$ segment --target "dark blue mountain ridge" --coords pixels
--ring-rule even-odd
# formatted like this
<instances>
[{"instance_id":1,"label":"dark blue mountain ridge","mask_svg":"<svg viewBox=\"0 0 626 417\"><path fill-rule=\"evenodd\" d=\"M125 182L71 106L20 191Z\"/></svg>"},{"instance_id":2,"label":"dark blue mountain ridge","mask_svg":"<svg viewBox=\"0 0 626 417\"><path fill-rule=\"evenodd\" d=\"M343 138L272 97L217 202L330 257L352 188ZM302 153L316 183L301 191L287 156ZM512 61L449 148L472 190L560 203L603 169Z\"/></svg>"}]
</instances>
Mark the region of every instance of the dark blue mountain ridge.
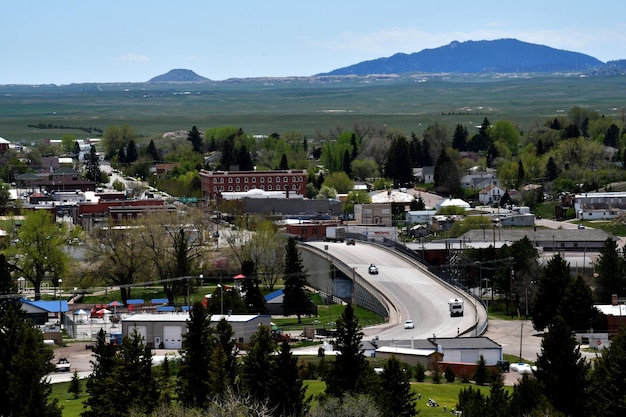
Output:
<instances>
[{"instance_id":1,"label":"dark blue mountain ridge","mask_svg":"<svg viewBox=\"0 0 626 417\"><path fill-rule=\"evenodd\" d=\"M398 53L390 57L365 61L329 72L316 75L325 76L419 73L507 73L530 72L568 72L587 71L603 66L603 62L586 54L557 49L546 46L524 42L516 39L500 39L496 40L469 41L463 42L454 41L447 45L410 54Z\"/></svg>"}]
</instances>

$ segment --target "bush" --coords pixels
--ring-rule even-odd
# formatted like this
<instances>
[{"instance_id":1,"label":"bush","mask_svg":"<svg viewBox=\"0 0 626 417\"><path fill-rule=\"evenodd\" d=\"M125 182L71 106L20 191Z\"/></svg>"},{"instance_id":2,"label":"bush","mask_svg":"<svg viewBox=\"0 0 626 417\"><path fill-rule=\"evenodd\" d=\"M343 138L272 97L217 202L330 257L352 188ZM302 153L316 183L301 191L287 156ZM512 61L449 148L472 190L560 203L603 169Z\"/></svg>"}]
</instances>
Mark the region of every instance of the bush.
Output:
<instances>
[{"instance_id":1,"label":"bush","mask_svg":"<svg viewBox=\"0 0 626 417\"><path fill-rule=\"evenodd\" d=\"M454 382L455 378L455 374L451 367L447 365L444 374L444 376L447 382L450 383Z\"/></svg>"},{"instance_id":2,"label":"bush","mask_svg":"<svg viewBox=\"0 0 626 417\"><path fill-rule=\"evenodd\" d=\"M415 379L419 382L424 382L426 374L424 366L422 364L418 363L415 367Z\"/></svg>"}]
</instances>

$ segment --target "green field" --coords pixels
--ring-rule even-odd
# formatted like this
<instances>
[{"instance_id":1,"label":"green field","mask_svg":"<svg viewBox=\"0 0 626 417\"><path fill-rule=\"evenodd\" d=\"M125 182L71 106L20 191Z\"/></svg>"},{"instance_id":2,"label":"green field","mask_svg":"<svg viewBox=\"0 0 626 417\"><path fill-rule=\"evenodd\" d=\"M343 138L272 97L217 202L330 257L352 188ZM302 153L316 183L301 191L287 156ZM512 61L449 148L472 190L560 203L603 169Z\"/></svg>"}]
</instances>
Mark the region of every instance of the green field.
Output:
<instances>
[{"instance_id":1,"label":"green field","mask_svg":"<svg viewBox=\"0 0 626 417\"><path fill-rule=\"evenodd\" d=\"M625 105L622 92L626 90L626 77L596 77L533 75L527 77L495 76L425 76L376 79L307 79L246 80L200 84L84 84L33 86L0 85L0 136L12 141L35 141L47 138L58 139L66 132L81 138L90 136L85 132L73 129L39 129L28 125L40 125L106 128L113 125L128 124L145 137L157 137L168 131L189 130L194 124L201 130L213 127L236 126L251 134L265 134L298 131L310 138L335 128L351 129L355 123L399 129L408 135L413 132L420 136L428 125L436 121L450 126L450 131L457 124L476 127L486 116L490 121L511 120L523 130L561 114L574 106L586 107L619 119Z\"/></svg>"}]
</instances>

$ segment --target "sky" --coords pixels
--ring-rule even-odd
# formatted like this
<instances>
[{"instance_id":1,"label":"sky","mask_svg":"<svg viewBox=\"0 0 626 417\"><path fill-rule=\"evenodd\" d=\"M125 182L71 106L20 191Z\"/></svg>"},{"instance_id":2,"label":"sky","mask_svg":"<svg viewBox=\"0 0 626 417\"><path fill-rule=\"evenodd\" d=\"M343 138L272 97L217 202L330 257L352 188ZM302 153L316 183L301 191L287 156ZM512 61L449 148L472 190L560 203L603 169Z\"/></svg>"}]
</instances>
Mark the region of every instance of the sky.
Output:
<instances>
[{"instance_id":1,"label":"sky","mask_svg":"<svg viewBox=\"0 0 626 417\"><path fill-rule=\"evenodd\" d=\"M626 59L626 4L621 0L600 0L593 2L578 0L498 0L446 1L394 0L382 1L360 0L321 0L313 2L274 0L232 0L221 2L206 0L22 0L1 2L0 11L3 39L0 43L0 84L64 84L90 82L143 82L177 68L188 69L213 80L233 78L307 76L398 53L410 53L446 45L453 41L486 40L509 38L587 54L602 61Z\"/></svg>"}]
</instances>

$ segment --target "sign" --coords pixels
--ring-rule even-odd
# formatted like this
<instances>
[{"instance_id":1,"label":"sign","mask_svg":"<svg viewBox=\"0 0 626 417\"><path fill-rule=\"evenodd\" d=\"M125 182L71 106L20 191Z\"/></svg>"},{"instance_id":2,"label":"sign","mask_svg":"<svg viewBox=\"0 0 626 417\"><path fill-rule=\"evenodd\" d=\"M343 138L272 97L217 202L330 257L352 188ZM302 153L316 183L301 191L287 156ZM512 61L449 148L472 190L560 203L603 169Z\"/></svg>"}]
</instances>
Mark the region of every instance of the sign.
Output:
<instances>
[{"instance_id":1,"label":"sign","mask_svg":"<svg viewBox=\"0 0 626 417\"><path fill-rule=\"evenodd\" d=\"M179 200L182 203L196 203L198 202L198 198L196 197L180 197Z\"/></svg>"},{"instance_id":2,"label":"sign","mask_svg":"<svg viewBox=\"0 0 626 417\"><path fill-rule=\"evenodd\" d=\"M599 347L602 343L602 341L601 340L597 340L597 344Z\"/></svg>"}]
</instances>

